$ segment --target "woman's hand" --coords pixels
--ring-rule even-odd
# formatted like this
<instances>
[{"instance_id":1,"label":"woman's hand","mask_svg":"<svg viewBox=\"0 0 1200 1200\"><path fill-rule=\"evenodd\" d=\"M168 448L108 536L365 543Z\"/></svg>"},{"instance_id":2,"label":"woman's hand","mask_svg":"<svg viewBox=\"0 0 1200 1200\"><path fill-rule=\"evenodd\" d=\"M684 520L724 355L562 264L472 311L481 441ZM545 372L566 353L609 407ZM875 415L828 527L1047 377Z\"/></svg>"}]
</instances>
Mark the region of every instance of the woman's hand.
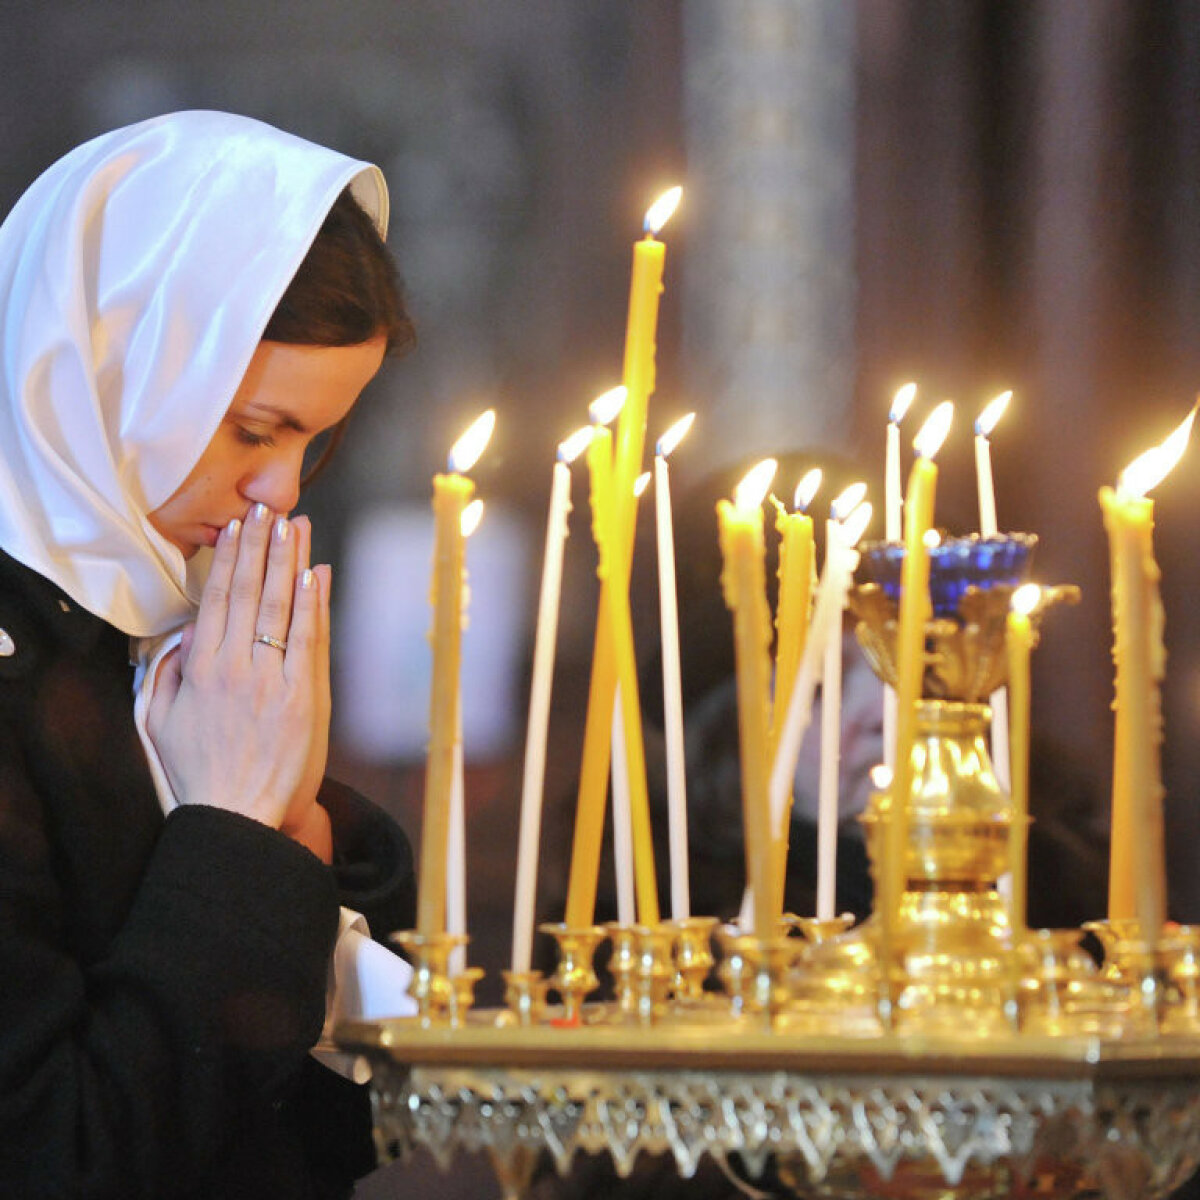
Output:
<instances>
[{"instance_id":1,"label":"woman's hand","mask_svg":"<svg viewBox=\"0 0 1200 1200\"><path fill-rule=\"evenodd\" d=\"M315 801L327 754L329 717L329 568L308 569L310 529L306 518L272 520L269 510L257 505L241 528L235 523L221 533L195 625L182 650L163 664L148 713L148 729L179 802L208 804L240 813L282 830L327 860L331 856L328 817Z\"/></svg>"}]
</instances>

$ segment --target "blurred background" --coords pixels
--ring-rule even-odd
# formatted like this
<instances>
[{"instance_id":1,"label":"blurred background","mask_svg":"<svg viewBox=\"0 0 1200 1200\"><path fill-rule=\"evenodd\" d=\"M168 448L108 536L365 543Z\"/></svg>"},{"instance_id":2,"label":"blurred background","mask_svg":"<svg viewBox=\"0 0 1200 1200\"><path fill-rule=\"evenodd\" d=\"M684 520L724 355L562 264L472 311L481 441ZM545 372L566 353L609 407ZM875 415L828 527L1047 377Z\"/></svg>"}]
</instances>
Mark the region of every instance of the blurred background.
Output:
<instances>
[{"instance_id":1,"label":"blurred background","mask_svg":"<svg viewBox=\"0 0 1200 1200\"><path fill-rule=\"evenodd\" d=\"M381 165L392 191L392 234L420 339L415 355L386 369L357 411L338 461L303 501L318 526L318 553L335 564L337 715L333 770L395 813L419 845L428 682L429 490L452 442L483 407L498 409L497 436L474 476L488 512L469 549L471 600L464 664L471 959L493 972L508 961L521 763L537 590L554 449L620 375L631 249L650 201L679 182L684 203L664 232L667 260L650 439L690 409L697 424L671 462L677 517L699 550L680 559L685 684L731 650L729 627L704 615L718 591L713 479L766 453L828 452L852 463L882 500L884 427L894 390L911 378L920 390L907 432L943 397L958 402L958 423L942 453L938 522L959 534L975 527L972 422L989 398L1010 387L1015 397L991 440L1000 528L1038 533L1037 580L1081 585L1083 604L1048 618L1034 663L1034 718L1042 767L1033 810L1056 814L1068 851L1102 862L1110 776L1112 675L1107 552L1096 491L1183 418L1200 388L1200 2L1112 0L307 0L247 5L227 0L6 0L0 15L0 212L58 155L90 135L164 111L201 106L241 111ZM1171 917L1200 920L1200 610L1200 447L1155 492L1169 666L1163 697ZM578 470L559 639L538 910L545 919L561 918L596 610L585 474ZM633 572L638 649L651 661L658 632L652 530L643 523ZM1082 870L1081 914L1103 915L1103 879Z\"/></svg>"}]
</instances>

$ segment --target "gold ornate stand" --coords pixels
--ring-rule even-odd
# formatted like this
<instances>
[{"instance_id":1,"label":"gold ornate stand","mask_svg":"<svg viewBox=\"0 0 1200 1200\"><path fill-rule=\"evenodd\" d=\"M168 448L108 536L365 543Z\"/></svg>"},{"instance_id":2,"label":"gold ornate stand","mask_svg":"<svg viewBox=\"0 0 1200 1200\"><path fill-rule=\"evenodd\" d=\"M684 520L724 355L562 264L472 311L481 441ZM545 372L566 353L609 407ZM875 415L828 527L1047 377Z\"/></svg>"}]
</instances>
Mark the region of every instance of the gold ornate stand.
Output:
<instances>
[{"instance_id":1,"label":"gold ornate stand","mask_svg":"<svg viewBox=\"0 0 1200 1200\"><path fill-rule=\"evenodd\" d=\"M997 783L986 745L987 695L1003 683L1005 618L1011 583L992 586L966 588L953 618L939 615L927 624L925 695L918 706L902 895L884 947L877 916L861 924L784 917L776 937L762 939L702 918L676 926L543 927L559 944L559 969L549 981L534 975L508 977L509 1009L500 1014L468 1011L473 980L445 978L445 946L409 937L421 1017L340 1027L338 1045L370 1059L377 1138L383 1158L423 1144L444 1164L459 1150L490 1150L510 1197L519 1196L535 1155L546 1150L564 1172L577 1151L607 1152L626 1174L640 1153L670 1153L687 1177L706 1153L792 1194L844 1200L1104 1196L1111 1200L1164 1196L1200 1164L1200 929L1143 930L1126 920L1090 926L1104 948L1102 967L1080 948L1083 931L1016 929L995 880L1006 869L1013 804ZM863 647L881 678L894 680L895 603L874 583L852 592ZM871 859L877 863L894 800L881 791L863 818ZM594 951L608 934L613 1002L595 1003ZM1042 606L1072 597L1073 589L1049 589ZM547 986L559 1004L542 1004Z\"/></svg>"},{"instance_id":2,"label":"gold ornate stand","mask_svg":"<svg viewBox=\"0 0 1200 1200\"><path fill-rule=\"evenodd\" d=\"M1182 1184L1200 1161L1200 1039L1156 1038L1140 1041L1019 1035L976 1042L944 1038L794 1039L732 1022L727 1030L679 1025L646 1031L635 1026L498 1030L478 1013L478 1021L443 1037L401 1021L345 1026L339 1044L371 1059L377 1139L384 1158L424 1145L446 1166L456 1150L489 1150L502 1176L519 1174L531 1151L547 1150L564 1172L577 1151L610 1153L620 1173L628 1173L640 1153L671 1153L682 1176L692 1175L704 1153L723 1160L736 1155L752 1178L771 1168L778 1182L804 1196L914 1198L1102 1195L1112 1200L1162 1196Z\"/></svg>"}]
</instances>

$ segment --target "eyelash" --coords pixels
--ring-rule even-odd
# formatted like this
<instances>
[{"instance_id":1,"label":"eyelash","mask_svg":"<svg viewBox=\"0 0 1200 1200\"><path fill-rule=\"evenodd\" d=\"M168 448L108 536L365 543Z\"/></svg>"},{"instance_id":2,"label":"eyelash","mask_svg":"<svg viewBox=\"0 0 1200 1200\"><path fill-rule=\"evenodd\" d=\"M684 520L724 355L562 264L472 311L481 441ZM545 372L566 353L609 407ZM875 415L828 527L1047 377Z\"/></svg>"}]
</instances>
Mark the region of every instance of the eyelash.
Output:
<instances>
[{"instance_id":1,"label":"eyelash","mask_svg":"<svg viewBox=\"0 0 1200 1200\"><path fill-rule=\"evenodd\" d=\"M239 441L245 445L252 447L274 446L274 439L268 435L257 434L250 430L240 426L236 426L236 435Z\"/></svg>"}]
</instances>

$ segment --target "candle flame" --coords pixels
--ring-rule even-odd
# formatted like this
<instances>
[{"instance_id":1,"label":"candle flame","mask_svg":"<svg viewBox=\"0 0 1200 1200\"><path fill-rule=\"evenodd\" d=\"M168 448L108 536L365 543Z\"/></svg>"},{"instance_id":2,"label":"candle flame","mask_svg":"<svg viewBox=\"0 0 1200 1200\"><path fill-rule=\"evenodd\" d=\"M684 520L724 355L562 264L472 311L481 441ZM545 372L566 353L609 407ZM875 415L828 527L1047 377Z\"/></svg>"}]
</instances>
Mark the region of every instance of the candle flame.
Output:
<instances>
[{"instance_id":1,"label":"candle flame","mask_svg":"<svg viewBox=\"0 0 1200 1200\"><path fill-rule=\"evenodd\" d=\"M873 513L873 507L870 502L859 502L847 518L841 523L843 539L847 547L854 547L862 538L871 520Z\"/></svg>"},{"instance_id":2,"label":"candle flame","mask_svg":"<svg viewBox=\"0 0 1200 1200\"><path fill-rule=\"evenodd\" d=\"M880 763L871 768L869 773L872 786L879 792L885 792L890 788L893 778L892 769L884 763Z\"/></svg>"},{"instance_id":3,"label":"candle flame","mask_svg":"<svg viewBox=\"0 0 1200 1200\"><path fill-rule=\"evenodd\" d=\"M770 487L778 466L777 459L769 458L763 460L750 469L734 490L734 503L736 508L742 511L748 511L761 505Z\"/></svg>"},{"instance_id":4,"label":"candle flame","mask_svg":"<svg viewBox=\"0 0 1200 1200\"><path fill-rule=\"evenodd\" d=\"M695 419L695 411L687 414L667 429L659 438L655 450L656 456L665 458L670 455L690 429Z\"/></svg>"},{"instance_id":5,"label":"candle flame","mask_svg":"<svg viewBox=\"0 0 1200 1200\"><path fill-rule=\"evenodd\" d=\"M608 425L616 418L621 411L626 401L627 395L627 388L623 385L619 385L601 394L593 400L589 407L589 419L595 425Z\"/></svg>"},{"instance_id":6,"label":"candle flame","mask_svg":"<svg viewBox=\"0 0 1200 1200\"><path fill-rule=\"evenodd\" d=\"M1124 495L1143 496L1159 484L1181 459L1187 446L1197 409L1200 405L1199 400L1186 418L1161 444L1145 452L1128 465L1119 477L1118 488Z\"/></svg>"},{"instance_id":7,"label":"candle flame","mask_svg":"<svg viewBox=\"0 0 1200 1200\"><path fill-rule=\"evenodd\" d=\"M682 187L676 186L661 194L647 211L644 220L644 233L648 236L653 237L657 235L676 210L682 197Z\"/></svg>"},{"instance_id":8,"label":"candle flame","mask_svg":"<svg viewBox=\"0 0 1200 1200\"><path fill-rule=\"evenodd\" d=\"M488 444L495 426L496 417L495 410L489 409L479 416L452 446L449 456L449 469L451 473L462 474L470 470L476 463Z\"/></svg>"},{"instance_id":9,"label":"candle flame","mask_svg":"<svg viewBox=\"0 0 1200 1200\"><path fill-rule=\"evenodd\" d=\"M594 426L588 425L578 429L560 443L557 449L557 459L565 464L570 465L582 453L587 449L595 435Z\"/></svg>"},{"instance_id":10,"label":"candle flame","mask_svg":"<svg viewBox=\"0 0 1200 1200\"><path fill-rule=\"evenodd\" d=\"M998 395L986 405L977 418L975 424L975 435L985 438L990 437L996 425L1006 409L1013 395L1012 390L1006 390Z\"/></svg>"},{"instance_id":11,"label":"candle flame","mask_svg":"<svg viewBox=\"0 0 1200 1200\"><path fill-rule=\"evenodd\" d=\"M814 467L805 474L797 485L794 495L794 508L800 512L806 512L821 484L823 477L822 468Z\"/></svg>"},{"instance_id":12,"label":"candle flame","mask_svg":"<svg viewBox=\"0 0 1200 1200\"><path fill-rule=\"evenodd\" d=\"M902 421L917 393L917 383L909 381L899 388L894 396L888 419L889 423L898 424Z\"/></svg>"},{"instance_id":13,"label":"candle flame","mask_svg":"<svg viewBox=\"0 0 1200 1200\"><path fill-rule=\"evenodd\" d=\"M938 530L934 529L930 529L925 532L922 539L924 546L928 549L936 549L940 544L941 540L941 536Z\"/></svg>"},{"instance_id":14,"label":"candle flame","mask_svg":"<svg viewBox=\"0 0 1200 1200\"><path fill-rule=\"evenodd\" d=\"M651 479L651 473L648 471L641 473L634 482L633 489L633 493L636 498L640 498L645 491L649 484Z\"/></svg>"},{"instance_id":15,"label":"candle flame","mask_svg":"<svg viewBox=\"0 0 1200 1200\"><path fill-rule=\"evenodd\" d=\"M831 515L834 520L845 521L864 500L867 493L867 485L861 481L850 485L841 492L833 501L830 508Z\"/></svg>"},{"instance_id":16,"label":"candle flame","mask_svg":"<svg viewBox=\"0 0 1200 1200\"><path fill-rule=\"evenodd\" d=\"M936 407L923 424L914 441L914 450L920 458L934 458L941 447L948 433L953 417L954 407L952 401L944 401Z\"/></svg>"},{"instance_id":17,"label":"candle flame","mask_svg":"<svg viewBox=\"0 0 1200 1200\"><path fill-rule=\"evenodd\" d=\"M1013 611L1024 616L1030 615L1039 605L1041 598L1041 589L1039 585L1032 583L1026 583L1017 588L1013 593L1010 600L1010 604Z\"/></svg>"},{"instance_id":18,"label":"candle flame","mask_svg":"<svg viewBox=\"0 0 1200 1200\"><path fill-rule=\"evenodd\" d=\"M484 502L477 497L469 503L462 511L460 518L460 530L463 538L469 538L478 527L482 519L484 510Z\"/></svg>"}]
</instances>

